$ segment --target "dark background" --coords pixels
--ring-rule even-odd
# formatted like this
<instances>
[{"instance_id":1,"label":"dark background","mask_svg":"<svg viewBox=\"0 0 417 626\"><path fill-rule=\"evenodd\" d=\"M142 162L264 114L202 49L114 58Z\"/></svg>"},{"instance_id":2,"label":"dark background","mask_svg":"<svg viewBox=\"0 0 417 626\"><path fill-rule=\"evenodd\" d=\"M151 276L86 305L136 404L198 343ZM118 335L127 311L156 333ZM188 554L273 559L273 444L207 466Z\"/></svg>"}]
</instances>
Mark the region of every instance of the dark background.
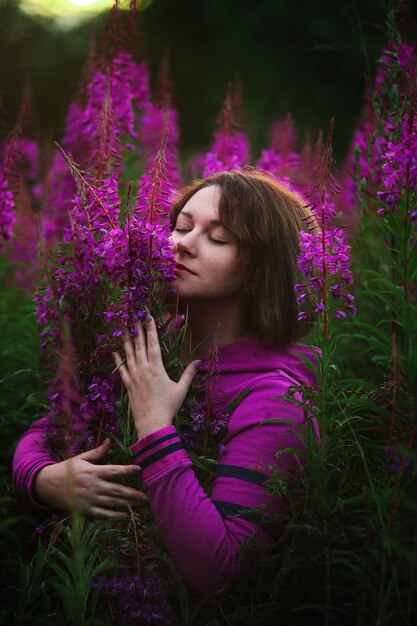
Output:
<instances>
[{"instance_id":1,"label":"dark background","mask_svg":"<svg viewBox=\"0 0 417 626\"><path fill-rule=\"evenodd\" d=\"M326 129L331 115L336 117L334 141L335 152L340 162L349 144L353 126L361 108L366 76L374 77L376 60L387 39L385 23L388 3L381 0L317 0L153 0L148 8L140 13L139 20L153 79L157 76L163 56L169 55L175 103L179 110L183 149L185 153L207 147L230 79L240 78L243 86L244 109L243 122L252 142L254 158L266 144L268 128L273 120L291 112L299 128L300 138L307 129L315 135L319 129ZM69 31L60 31L44 20L29 18L18 10L18 1L0 1L0 87L9 125L16 117L25 82L30 82L38 126L45 135L58 140L62 132L66 109L77 85L86 56L90 25L85 23ZM409 7L402 22L412 24L413 12ZM102 31L103 15L95 19L97 32Z\"/></svg>"}]
</instances>

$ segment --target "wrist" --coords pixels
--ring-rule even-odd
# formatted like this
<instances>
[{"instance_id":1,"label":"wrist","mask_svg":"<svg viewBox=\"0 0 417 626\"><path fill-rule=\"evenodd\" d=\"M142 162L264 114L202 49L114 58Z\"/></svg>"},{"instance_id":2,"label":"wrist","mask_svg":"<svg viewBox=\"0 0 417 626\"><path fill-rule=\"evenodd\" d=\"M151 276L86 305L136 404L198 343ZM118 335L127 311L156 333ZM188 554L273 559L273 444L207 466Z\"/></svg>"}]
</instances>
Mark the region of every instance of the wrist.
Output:
<instances>
[{"instance_id":1,"label":"wrist","mask_svg":"<svg viewBox=\"0 0 417 626\"><path fill-rule=\"evenodd\" d=\"M63 461L57 463L51 464L41 469L35 478L33 489L36 499L43 504L47 506L64 510L71 510L66 507L66 478L67 462Z\"/></svg>"},{"instance_id":2,"label":"wrist","mask_svg":"<svg viewBox=\"0 0 417 626\"><path fill-rule=\"evenodd\" d=\"M45 504L49 504L48 499L48 494L51 483L51 470L53 473L54 464L43 466L34 478L33 489L34 496L41 502Z\"/></svg>"},{"instance_id":3,"label":"wrist","mask_svg":"<svg viewBox=\"0 0 417 626\"><path fill-rule=\"evenodd\" d=\"M136 424L136 428L138 439L140 440L149 435L166 427L167 426L171 426L172 422L167 423L166 421L164 422L152 421L152 423L143 423Z\"/></svg>"}]
</instances>

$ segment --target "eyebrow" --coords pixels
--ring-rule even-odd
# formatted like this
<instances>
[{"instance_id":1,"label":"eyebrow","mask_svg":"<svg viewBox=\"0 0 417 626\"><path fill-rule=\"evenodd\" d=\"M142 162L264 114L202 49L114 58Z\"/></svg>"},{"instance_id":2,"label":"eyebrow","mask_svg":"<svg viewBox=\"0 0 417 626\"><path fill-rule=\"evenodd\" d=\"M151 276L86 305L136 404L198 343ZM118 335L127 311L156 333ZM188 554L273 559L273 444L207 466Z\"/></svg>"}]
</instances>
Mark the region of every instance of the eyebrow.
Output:
<instances>
[{"instance_id":1,"label":"eyebrow","mask_svg":"<svg viewBox=\"0 0 417 626\"><path fill-rule=\"evenodd\" d=\"M210 224L213 225L219 225L223 226L222 222L220 220L216 219L212 220L210 220ZM186 211L181 211L178 216L181 215L183 215L190 218L193 218L192 214Z\"/></svg>"}]
</instances>

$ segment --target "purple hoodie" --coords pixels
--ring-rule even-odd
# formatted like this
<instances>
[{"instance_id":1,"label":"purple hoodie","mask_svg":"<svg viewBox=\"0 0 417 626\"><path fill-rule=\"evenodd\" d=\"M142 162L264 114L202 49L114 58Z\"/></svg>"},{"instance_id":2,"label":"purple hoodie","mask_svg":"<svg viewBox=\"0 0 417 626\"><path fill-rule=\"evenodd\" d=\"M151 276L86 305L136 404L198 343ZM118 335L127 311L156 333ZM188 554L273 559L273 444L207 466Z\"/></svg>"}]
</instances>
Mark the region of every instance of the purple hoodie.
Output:
<instances>
[{"instance_id":1,"label":"purple hoodie","mask_svg":"<svg viewBox=\"0 0 417 626\"><path fill-rule=\"evenodd\" d=\"M219 359L217 365L220 375L213 391L213 400L225 408L238 396L244 397L231 414L226 434L222 442L225 447L219 458L215 479L208 495L195 477L191 461L174 426L164 427L146 436L132 446L134 462L140 465L142 488L147 493L154 518L168 552L187 582L202 595L228 586L233 582L242 566L240 548L249 540L257 546L272 541L279 530L278 523L267 520L287 510L285 500L269 491L265 484L274 469L278 469L288 477L301 460L293 451L277 455L278 451L289 448L303 450L303 440L299 435L305 432L306 418L302 407L283 399L289 387L301 384L315 385L314 374L296 354L315 362L314 353L307 346L294 345L279 350L264 347L257 339L251 338L219 348ZM55 461L42 450L43 421L39 420L21 437L14 458L14 479L18 490L36 504L33 490L35 477L42 467ZM319 436L317 424L312 420L318 440ZM300 400L300 393L294 395Z\"/></svg>"}]
</instances>

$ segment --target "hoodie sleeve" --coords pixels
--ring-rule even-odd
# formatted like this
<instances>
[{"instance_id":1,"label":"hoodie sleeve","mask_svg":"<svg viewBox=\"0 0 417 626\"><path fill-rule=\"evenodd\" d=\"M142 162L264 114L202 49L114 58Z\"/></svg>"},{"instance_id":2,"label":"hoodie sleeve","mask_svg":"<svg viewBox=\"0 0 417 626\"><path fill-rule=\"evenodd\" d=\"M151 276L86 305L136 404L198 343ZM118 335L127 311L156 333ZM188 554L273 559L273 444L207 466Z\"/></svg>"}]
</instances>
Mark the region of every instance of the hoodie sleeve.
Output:
<instances>
[{"instance_id":1,"label":"hoodie sleeve","mask_svg":"<svg viewBox=\"0 0 417 626\"><path fill-rule=\"evenodd\" d=\"M23 496L29 499L31 503L40 508L48 508L37 500L34 493L34 484L37 475L43 467L56 463L56 461L53 456L46 452L43 445L45 432L45 428L48 422L48 418L43 417L32 425L21 437L17 445L13 460L13 480L19 493Z\"/></svg>"},{"instance_id":2,"label":"hoodie sleeve","mask_svg":"<svg viewBox=\"0 0 417 626\"><path fill-rule=\"evenodd\" d=\"M274 515L285 512L286 504L283 498L267 490L266 484L274 467L289 475L297 463L298 456L293 452L276 455L281 450L288 448L295 450L304 448L300 434L303 430L304 415L301 407L277 397L285 394L290 383L284 378L271 374L255 381L250 392L234 411L229 421L227 436L224 441L226 449L220 458L214 483L210 495L204 492L194 474L191 461L174 426L167 426L148 435L132 446L135 462L142 467L142 485L149 498L154 518L168 552L187 582L199 593L205 595L230 585L238 574L242 561L239 550L250 538L257 546L271 541L279 531L278 524L271 519Z\"/></svg>"}]
</instances>

